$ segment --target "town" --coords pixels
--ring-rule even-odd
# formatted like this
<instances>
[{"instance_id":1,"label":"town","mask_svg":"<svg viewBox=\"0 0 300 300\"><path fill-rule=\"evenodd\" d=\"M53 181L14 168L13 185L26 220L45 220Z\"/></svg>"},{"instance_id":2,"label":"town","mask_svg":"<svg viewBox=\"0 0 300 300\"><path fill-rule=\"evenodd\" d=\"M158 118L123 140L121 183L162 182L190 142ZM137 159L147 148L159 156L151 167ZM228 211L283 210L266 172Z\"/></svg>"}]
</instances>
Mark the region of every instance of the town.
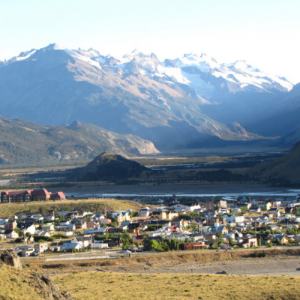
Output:
<instances>
[{"instance_id":1,"label":"town","mask_svg":"<svg viewBox=\"0 0 300 300\"><path fill-rule=\"evenodd\" d=\"M188 201L174 197L157 199L156 205L145 205L138 211L134 211L130 208L120 211L115 211L110 207L106 207L100 212L77 209L70 211L51 210L32 212L20 211L10 216L0 216L0 240L4 242L7 249L13 249L22 257L46 255L53 253L100 251L101 255L108 258L120 256L130 257L136 253L145 253L149 251L165 252L174 250L178 251L197 250L222 250L226 251L244 248L255 248L279 246L295 246L300 244L300 194L295 199L287 200L270 199L258 200L248 197L238 197L232 201L220 200L215 202L203 201ZM1 204L29 201L68 201L62 191L52 194L45 189L16 192L1 192ZM135 197L132 201L142 203L141 199ZM15 247L8 247L13 243Z\"/></svg>"}]
</instances>

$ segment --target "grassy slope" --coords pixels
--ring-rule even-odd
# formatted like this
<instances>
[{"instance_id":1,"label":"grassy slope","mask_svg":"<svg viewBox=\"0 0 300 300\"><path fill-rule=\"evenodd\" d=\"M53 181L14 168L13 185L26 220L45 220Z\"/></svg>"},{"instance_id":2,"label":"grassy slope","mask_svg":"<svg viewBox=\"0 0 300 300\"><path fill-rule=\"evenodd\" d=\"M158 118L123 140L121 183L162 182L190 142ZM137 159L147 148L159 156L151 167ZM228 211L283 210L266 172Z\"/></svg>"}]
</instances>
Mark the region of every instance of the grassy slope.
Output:
<instances>
[{"instance_id":1,"label":"grassy slope","mask_svg":"<svg viewBox=\"0 0 300 300\"><path fill-rule=\"evenodd\" d=\"M57 285L63 289L67 289L77 299L165 299L251 299L255 300L270 299L299 299L300 285L300 277L280 276L261 276L209 275L179 274L133 274L90 272L79 273L57 276L52 278Z\"/></svg>"},{"instance_id":2,"label":"grassy slope","mask_svg":"<svg viewBox=\"0 0 300 300\"><path fill-rule=\"evenodd\" d=\"M282 178L296 184L300 184L300 141L294 145L294 146L290 152L286 155L274 161L260 164L252 169L249 174L260 177L265 180L273 180L277 178Z\"/></svg>"},{"instance_id":3,"label":"grassy slope","mask_svg":"<svg viewBox=\"0 0 300 300\"><path fill-rule=\"evenodd\" d=\"M30 281L32 274L28 271L23 269L23 270L18 269L4 265L4 264L0 263L0 300L6 300L11 299L20 300L18 299L26 300L30 300L34 299L38 300L43 298L42 296L37 294L34 285L28 284L28 282L24 282L24 280Z\"/></svg>"},{"instance_id":4,"label":"grassy slope","mask_svg":"<svg viewBox=\"0 0 300 300\"><path fill-rule=\"evenodd\" d=\"M111 207L115 210L122 210L130 208L134 210L138 210L144 206L128 200L102 199L96 199L94 200L74 200L42 202L19 203L15 204L0 204L0 216L10 216L17 212L22 211L29 211L34 212L38 211L41 207L47 210L51 210L54 209L64 211L70 211L76 209L89 210L93 212L100 212L106 207Z\"/></svg>"}]
</instances>

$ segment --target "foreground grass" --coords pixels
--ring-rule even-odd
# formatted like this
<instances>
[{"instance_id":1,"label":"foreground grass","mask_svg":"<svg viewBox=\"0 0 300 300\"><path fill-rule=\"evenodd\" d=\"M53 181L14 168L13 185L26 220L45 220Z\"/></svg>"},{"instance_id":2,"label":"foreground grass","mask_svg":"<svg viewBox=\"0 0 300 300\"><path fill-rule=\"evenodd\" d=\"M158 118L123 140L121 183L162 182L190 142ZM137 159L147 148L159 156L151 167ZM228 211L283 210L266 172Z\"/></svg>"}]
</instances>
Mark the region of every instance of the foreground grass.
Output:
<instances>
[{"instance_id":1,"label":"foreground grass","mask_svg":"<svg viewBox=\"0 0 300 300\"><path fill-rule=\"evenodd\" d=\"M131 208L135 211L142 209L143 205L127 200L105 199L86 200L70 200L60 201L38 202L20 203L0 204L0 216L10 216L18 212L23 211L37 212L41 209L45 210L70 211L77 209L81 209L85 211L100 212L106 207L110 207L116 210L123 210Z\"/></svg>"},{"instance_id":2,"label":"foreground grass","mask_svg":"<svg viewBox=\"0 0 300 300\"><path fill-rule=\"evenodd\" d=\"M31 280L32 274L26 270L22 270L10 267L3 265L0 261L0 300L6 300L10 299L19 300L19 299L26 300L30 300L34 299L38 300L41 299L45 299L40 295L38 295L36 290L34 284L28 284Z\"/></svg>"},{"instance_id":3,"label":"foreground grass","mask_svg":"<svg viewBox=\"0 0 300 300\"><path fill-rule=\"evenodd\" d=\"M247 276L225 275L205 275L183 274L133 274L98 272L84 272L78 273L51 277L54 281L61 289L68 290L77 299L165 299L251 299L255 300L270 299L276 300L277 299L299 299L300 287L300 278L287 276Z\"/></svg>"}]
</instances>

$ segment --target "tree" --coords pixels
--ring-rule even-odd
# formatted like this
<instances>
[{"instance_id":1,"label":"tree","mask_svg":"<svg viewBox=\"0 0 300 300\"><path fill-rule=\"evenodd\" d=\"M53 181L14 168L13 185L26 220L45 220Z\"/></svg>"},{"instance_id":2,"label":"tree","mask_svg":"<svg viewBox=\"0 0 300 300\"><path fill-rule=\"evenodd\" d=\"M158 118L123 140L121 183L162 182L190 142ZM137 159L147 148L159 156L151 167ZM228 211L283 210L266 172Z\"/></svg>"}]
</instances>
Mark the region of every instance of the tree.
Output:
<instances>
[{"instance_id":1,"label":"tree","mask_svg":"<svg viewBox=\"0 0 300 300\"><path fill-rule=\"evenodd\" d=\"M228 224L227 223L228 232L231 233L232 231L232 229L230 225Z\"/></svg>"},{"instance_id":2,"label":"tree","mask_svg":"<svg viewBox=\"0 0 300 300\"><path fill-rule=\"evenodd\" d=\"M154 250L158 249L159 245L159 242L154 239L150 240L147 246L147 249L150 250Z\"/></svg>"},{"instance_id":3,"label":"tree","mask_svg":"<svg viewBox=\"0 0 300 300\"><path fill-rule=\"evenodd\" d=\"M124 240L126 241L123 241L122 245L122 249L125 250L126 250L130 247L129 246L128 240Z\"/></svg>"},{"instance_id":4,"label":"tree","mask_svg":"<svg viewBox=\"0 0 300 300\"><path fill-rule=\"evenodd\" d=\"M261 239L258 239L258 246L261 246Z\"/></svg>"},{"instance_id":5,"label":"tree","mask_svg":"<svg viewBox=\"0 0 300 300\"><path fill-rule=\"evenodd\" d=\"M189 229L196 230L197 229L197 225L193 223L189 226L191 228Z\"/></svg>"},{"instance_id":6,"label":"tree","mask_svg":"<svg viewBox=\"0 0 300 300\"><path fill-rule=\"evenodd\" d=\"M119 224L115 221L114 221L110 224L112 228L113 227L117 227L118 225Z\"/></svg>"},{"instance_id":7,"label":"tree","mask_svg":"<svg viewBox=\"0 0 300 300\"><path fill-rule=\"evenodd\" d=\"M41 215L45 215L47 210L45 207L41 207L39 208L39 212Z\"/></svg>"},{"instance_id":8,"label":"tree","mask_svg":"<svg viewBox=\"0 0 300 300\"><path fill-rule=\"evenodd\" d=\"M231 238L229 238L229 243L232 248L235 244L235 241Z\"/></svg>"}]
</instances>

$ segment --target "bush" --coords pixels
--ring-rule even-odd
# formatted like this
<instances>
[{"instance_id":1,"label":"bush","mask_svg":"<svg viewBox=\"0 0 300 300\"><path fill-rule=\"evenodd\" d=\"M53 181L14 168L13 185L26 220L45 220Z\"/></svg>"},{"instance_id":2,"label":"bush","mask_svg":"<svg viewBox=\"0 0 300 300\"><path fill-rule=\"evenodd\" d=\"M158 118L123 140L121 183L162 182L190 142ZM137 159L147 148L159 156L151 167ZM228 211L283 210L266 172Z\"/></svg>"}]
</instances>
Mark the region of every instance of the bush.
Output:
<instances>
[{"instance_id":1,"label":"bush","mask_svg":"<svg viewBox=\"0 0 300 300\"><path fill-rule=\"evenodd\" d=\"M235 246L235 244L236 244L234 240L230 238L229 241L229 243L231 247Z\"/></svg>"},{"instance_id":2,"label":"bush","mask_svg":"<svg viewBox=\"0 0 300 300\"><path fill-rule=\"evenodd\" d=\"M51 237L43 236L34 236L34 241L36 242L40 242L40 240L43 240L43 242L51 242L55 241L55 238Z\"/></svg>"},{"instance_id":3,"label":"bush","mask_svg":"<svg viewBox=\"0 0 300 300\"><path fill-rule=\"evenodd\" d=\"M255 251L252 256L257 258L266 257L267 257L267 253L265 252L263 252Z\"/></svg>"},{"instance_id":4,"label":"bush","mask_svg":"<svg viewBox=\"0 0 300 300\"><path fill-rule=\"evenodd\" d=\"M24 239L22 238L17 238L16 240L15 238L15 243L24 243Z\"/></svg>"},{"instance_id":5,"label":"bush","mask_svg":"<svg viewBox=\"0 0 300 300\"><path fill-rule=\"evenodd\" d=\"M63 238L67 238L69 237L63 234L54 234L56 235L51 236L56 239Z\"/></svg>"},{"instance_id":6,"label":"bush","mask_svg":"<svg viewBox=\"0 0 300 300\"><path fill-rule=\"evenodd\" d=\"M148 231L156 231L158 229L163 227L163 225L161 225L149 224L148 227Z\"/></svg>"},{"instance_id":7,"label":"bush","mask_svg":"<svg viewBox=\"0 0 300 300\"><path fill-rule=\"evenodd\" d=\"M159 246L159 242L154 239L150 241L147 246L147 250L156 250Z\"/></svg>"}]
</instances>

